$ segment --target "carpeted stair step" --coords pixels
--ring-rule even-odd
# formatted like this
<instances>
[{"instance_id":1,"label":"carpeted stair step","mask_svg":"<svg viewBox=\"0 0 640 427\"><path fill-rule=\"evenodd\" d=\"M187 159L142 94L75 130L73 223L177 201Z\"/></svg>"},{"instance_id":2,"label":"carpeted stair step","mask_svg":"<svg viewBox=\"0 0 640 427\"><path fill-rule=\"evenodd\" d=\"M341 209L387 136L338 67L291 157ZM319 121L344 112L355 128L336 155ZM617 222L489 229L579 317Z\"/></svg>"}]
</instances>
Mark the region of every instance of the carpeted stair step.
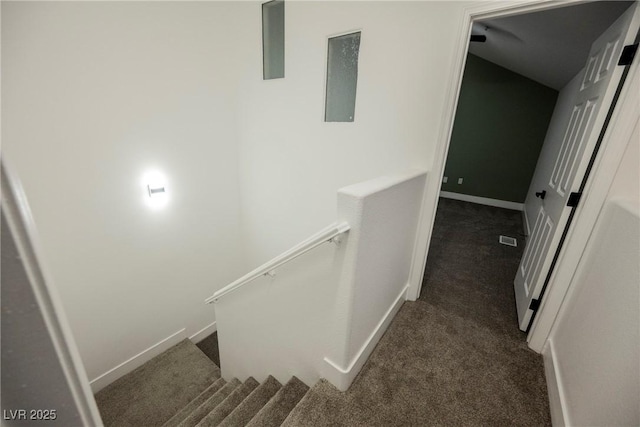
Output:
<instances>
[{"instance_id":1,"label":"carpeted stair step","mask_svg":"<svg viewBox=\"0 0 640 427\"><path fill-rule=\"evenodd\" d=\"M218 425L239 405L240 405L245 398L250 395L253 390L257 388L259 384L253 377L249 377L243 384L238 387L222 402L213 410L202 419L197 425L197 427L213 427Z\"/></svg>"},{"instance_id":2,"label":"carpeted stair step","mask_svg":"<svg viewBox=\"0 0 640 427\"><path fill-rule=\"evenodd\" d=\"M206 416L220 404L237 388L241 385L240 380L234 379L227 383L214 394L187 416L177 427L194 427Z\"/></svg>"},{"instance_id":3,"label":"carpeted stair step","mask_svg":"<svg viewBox=\"0 0 640 427\"><path fill-rule=\"evenodd\" d=\"M199 395L184 407L168 421L162 427L176 427L184 420L196 409L224 386L226 382L223 378L219 378Z\"/></svg>"},{"instance_id":4,"label":"carpeted stair step","mask_svg":"<svg viewBox=\"0 0 640 427\"><path fill-rule=\"evenodd\" d=\"M345 401L346 394L342 393L325 379L322 379L312 387L290 412L280 427L295 427L305 425L309 425L309 420L313 418L314 426L330 427L337 424L342 425L351 425L355 423L349 418L349 414L355 411L353 407L349 408L340 416L336 416L333 410L329 417L324 416L324 412L334 403L337 401L341 403ZM408 425L400 420L397 425ZM339 419L339 424L335 421Z\"/></svg>"},{"instance_id":5,"label":"carpeted stair step","mask_svg":"<svg viewBox=\"0 0 640 427\"><path fill-rule=\"evenodd\" d=\"M310 388L294 376L273 397L255 416L247 425L247 427L276 427L281 425L293 409Z\"/></svg>"},{"instance_id":6,"label":"carpeted stair step","mask_svg":"<svg viewBox=\"0 0 640 427\"><path fill-rule=\"evenodd\" d=\"M245 426L282 387L281 383L271 376L270 376L259 386L226 417L219 426L222 427L232 427Z\"/></svg>"},{"instance_id":7,"label":"carpeted stair step","mask_svg":"<svg viewBox=\"0 0 640 427\"><path fill-rule=\"evenodd\" d=\"M161 426L220 377L220 369L209 359L187 338L104 388L94 396L105 426L137 426L148 425Z\"/></svg>"}]
</instances>

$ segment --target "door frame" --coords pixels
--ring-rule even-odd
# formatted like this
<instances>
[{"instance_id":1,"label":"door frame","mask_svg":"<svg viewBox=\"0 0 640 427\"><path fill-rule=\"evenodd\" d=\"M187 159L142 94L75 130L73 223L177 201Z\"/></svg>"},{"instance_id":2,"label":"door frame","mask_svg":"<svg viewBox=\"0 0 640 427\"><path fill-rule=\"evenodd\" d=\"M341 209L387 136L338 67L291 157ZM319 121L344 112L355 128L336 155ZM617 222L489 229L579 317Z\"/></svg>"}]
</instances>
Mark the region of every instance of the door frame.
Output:
<instances>
[{"instance_id":1,"label":"door frame","mask_svg":"<svg viewBox=\"0 0 640 427\"><path fill-rule=\"evenodd\" d=\"M576 210L573 223L567 235L541 305L527 336L529 347L536 351L541 352L559 312L580 258L599 212L604 204L607 192L621 159L638 115L637 105L640 98L637 94L638 66L640 59L636 59L632 65L607 131L603 143L584 190L583 200ZM443 174L447 156L464 72L472 23L476 20L505 17L589 2L581 0L567 0L560 2L552 0L527 0L502 2L465 8L451 68L452 72L447 87L446 102L432 167L425 186L406 299L416 300L420 294L435 217Z\"/></svg>"},{"instance_id":2,"label":"door frame","mask_svg":"<svg viewBox=\"0 0 640 427\"><path fill-rule=\"evenodd\" d=\"M14 240L39 311L42 317L46 331L56 352L47 356L56 359L66 381L74 407L68 410L76 412L84 426L102 426L103 422L93 395L87 375L55 285L43 262L42 247L28 203L21 182L3 157L0 161L1 213L6 220L10 233ZM24 359L26 364L29 359Z\"/></svg>"}]
</instances>

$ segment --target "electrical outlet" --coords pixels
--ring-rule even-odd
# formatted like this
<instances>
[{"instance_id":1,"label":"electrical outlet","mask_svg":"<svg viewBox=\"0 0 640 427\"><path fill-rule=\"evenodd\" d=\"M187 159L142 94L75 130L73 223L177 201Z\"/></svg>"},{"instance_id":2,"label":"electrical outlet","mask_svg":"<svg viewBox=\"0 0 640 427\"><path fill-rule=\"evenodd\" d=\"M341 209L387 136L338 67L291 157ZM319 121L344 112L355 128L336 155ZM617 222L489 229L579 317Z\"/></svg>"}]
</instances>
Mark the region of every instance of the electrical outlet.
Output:
<instances>
[{"instance_id":1,"label":"electrical outlet","mask_svg":"<svg viewBox=\"0 0 640 427\"><path fill-rule=\"evenodd\" d=\"M458 184L462 184L463 182L463 178L459 178L458 180Z\"/></svg>"},{"instance_id":2,"label":"electrical outlet","mask_svg":"<svg viewBox=\"0 0 640 427\"><path fill-rule=\"evenodd\" d=\"M444 176L442 181L443 183L447 183L448 181L448 177L446 176Z\"/></svg>"}]
</instances>

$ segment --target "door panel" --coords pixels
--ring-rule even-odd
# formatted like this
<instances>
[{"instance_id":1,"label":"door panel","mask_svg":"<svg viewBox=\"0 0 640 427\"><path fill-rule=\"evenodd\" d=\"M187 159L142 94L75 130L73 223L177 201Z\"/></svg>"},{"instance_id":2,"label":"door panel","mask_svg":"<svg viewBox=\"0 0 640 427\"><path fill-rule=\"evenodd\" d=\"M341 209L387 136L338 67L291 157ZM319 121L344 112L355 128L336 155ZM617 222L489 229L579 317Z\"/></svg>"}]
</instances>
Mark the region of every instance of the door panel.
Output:
<instances>
[{"instance_id":1,"label":"door panel","mask_svg":"<svg viewBox=\"0 0 640 427\"><path fill-rule=\"evenodd\" d=\"M545 220L546 214L543 208L540 208L533 231L534 240L531 240L527 246L522 259L519 270L519 277L522 279L525 292L525 295L529 295L531 275L530 274L532 261L534 257L533 255L539 246L541 234L540 229Z\"/></svg>"},{"instance_id":2,"label":"door panel","mask_svg":"<svg viewBox=\"0 0 640 427\"><path fill-rule=\"evenodd\" d=\"M552 259L569 216L570 208L566 206L570 193L578 190L595 147L624 68L616 64L624 45L632 43L639 26L640 14L637 4L633 4L626 12L593 43L583 73L580 84L575 86L573 100L567 104L567 112L571 111L563 131L548 135L536 169L550 173L543 188L533 188L529 191L546 190L546 197L540 203L534 226L514 281L520 330L526 330L533 312L530 308L531 300L538 298L551 264ZM549 149L555 149L557 154L551 155L543 153ZM554 115L566 113L554 111Z\"/></svg>"},{"instance_id":3,"label":"door panel","mask_svg":"<svg viewBox=\"0 0 640 427\"><path fill-rule=\"evenodd\" d=\"M525 280L524 284L527 295L529 295L531 290L531 285L536 282L539 276L544 253L548 250L549 238L554 224L550 217L545 214L542 210L544 221L541 222L541 228L537 234L537 238L532 250L531 262L530 262L527 270L524 275Z\"/></svg>"},{"instance_id":4,"label":"door panel","mask_svg":"<svg viewBox=\"0 0 640 427\"><path fill-rule=\"evenodd\" d=\"M549 250L553 230L555 229L553 220L548 216L543 207L541 207L536 218L536 221L532 231L531 238L527 243L515 280L516 297L516 301L518 305L518 312L524 312L527 316L526 322L528 322L532 313L527 313L528 304L530 303L533 284L537 283L542 272L546 254Z\"/></svg>"}]
</instances>

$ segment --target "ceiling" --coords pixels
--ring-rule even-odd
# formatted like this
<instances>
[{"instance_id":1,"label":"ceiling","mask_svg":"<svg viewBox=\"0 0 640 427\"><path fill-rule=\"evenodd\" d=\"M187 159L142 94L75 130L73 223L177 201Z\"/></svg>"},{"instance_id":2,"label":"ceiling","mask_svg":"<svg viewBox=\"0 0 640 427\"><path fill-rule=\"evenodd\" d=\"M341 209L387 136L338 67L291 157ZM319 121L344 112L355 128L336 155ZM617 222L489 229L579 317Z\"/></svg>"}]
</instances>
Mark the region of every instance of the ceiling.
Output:
<instances>
[{"instance_id":1,"label":"ceiling","mask_svg":"<svg viewBox=\"0 0 640 427\"><path fill-rule=\"evenodd\" d=\"M474 35L486 35L487 39L485 43L471 42L468 52L557 90L562 88L583 68L593 41L621 15L633 3L629 1L598 1L537 12L475 22L472 31Z\"/></svg>"}]
</instances>

